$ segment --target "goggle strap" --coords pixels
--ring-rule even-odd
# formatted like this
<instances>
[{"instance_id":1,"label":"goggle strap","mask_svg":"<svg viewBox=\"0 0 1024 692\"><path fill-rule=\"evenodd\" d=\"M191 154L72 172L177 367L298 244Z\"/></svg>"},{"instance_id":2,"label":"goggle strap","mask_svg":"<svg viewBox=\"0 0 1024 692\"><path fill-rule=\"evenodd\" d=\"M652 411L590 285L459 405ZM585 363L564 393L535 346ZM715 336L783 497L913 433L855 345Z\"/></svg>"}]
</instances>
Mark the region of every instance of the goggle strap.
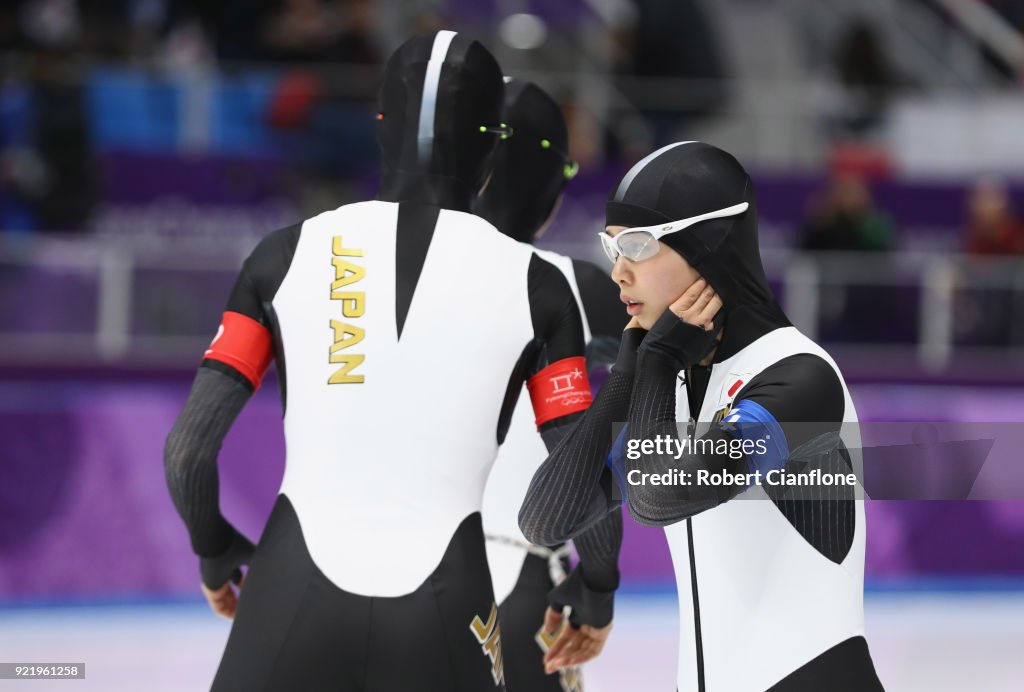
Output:
<instances>
[{"instance_id":1,"label":"goggle strap","mask_svg":"<svg viewBox=\"0 0 1024 692\"><path fill-rule=\"evenodd\" d=\"M647 246L651 239L657 240L666 235L677 232L698 223L703 221L734 216L744 213L749 207L748 203L744 202L729 207L665 224L654 226L625 229L614 237L609 236L605 231L598 232L606 255L614 262L620 254L634 261L638 261L638 257L631 257L622 251L621 238L643 233L648 235L648 239L635 254L639 256ZM616 257L611 256L613 251Z\"/></svg>"}]
</instances>

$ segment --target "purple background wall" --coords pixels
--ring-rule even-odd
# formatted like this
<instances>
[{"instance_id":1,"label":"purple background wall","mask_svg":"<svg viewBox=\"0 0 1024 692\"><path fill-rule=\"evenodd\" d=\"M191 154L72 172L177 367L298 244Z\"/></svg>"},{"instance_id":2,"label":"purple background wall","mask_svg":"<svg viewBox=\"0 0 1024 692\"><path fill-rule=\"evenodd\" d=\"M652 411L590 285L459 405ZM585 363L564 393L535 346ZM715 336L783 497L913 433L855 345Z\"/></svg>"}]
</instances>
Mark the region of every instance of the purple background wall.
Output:
<instances>
[{"instance_id":1,"label":"purple background wall","mask_svg":"<svg viewBox=\"0 0 1024 692\"><path fill-rule=\"evenodd\" d=\"M127 218L133 224L123 232L153 232L171 236L190 233L187 228L176 229L172 211L182 212L181 204L209 212L211 208L230 209L234 223L220 225L221 234L263 233L301 218L295 199L298 184L291 169L276 158L221 154L190 158L166 153L114 151L103 154L99 174L104 181L104 197L91 225L99 230L120 229ZM908 231L910 237L922 232L954 237L966 221L966 195L973 180L909 181L892 178L875 180L869 184L878 207L890 217L898 230ZM599 230L605 198L628 166L611 164L583 170L566 189L566 199L544 241L545 245L590 238L589 230L577 227L582 216L595 218L595 230ZM764 224L781 229L786 235L800 225L810 199L828 185L824 174L753 173L758 196L758 216ZM374 196L377 182L372 170L348 187L338 186L338 205ZM1010 181L1009 193L1016 209L1024 209L1024 182ZM159 217L159 225L144 223L152 216ZM955 245L958 238L943 238ZM180 206L167 209L172 201Z\"/></svg>"},{"instance_id":2,"label":"purple background wall","mask_svg":"<svg viewBox=\"0 0 1024 692\"><path fill-rule=\"evenodd\" d=\"M0 554L0 602L163 596L196 596L196 563L189 550L187 535L169 500L162 472L162 443L188 391L188 379L177 376L163 383L129 383L98 379L64 382L11 381L0 385ZM1024 576L1024 501L982 502L873 502L868 503L869 534L867 571L869 579L899 579L909 577ZM284 449L276 387L271 377L243 413L225 443L221 458L221 494L224 511L248 536L257 537L274 499L283 468ZM963 389L863 385L853 389L863 419L892 418L893 402L919 420L948 418L952 401L966 402L974 420L1019 420L1024 408L1024 393ZM673 575L661 531L628 524L621 562L626 588L669 585Z\"/></svg>"}]
</instances>

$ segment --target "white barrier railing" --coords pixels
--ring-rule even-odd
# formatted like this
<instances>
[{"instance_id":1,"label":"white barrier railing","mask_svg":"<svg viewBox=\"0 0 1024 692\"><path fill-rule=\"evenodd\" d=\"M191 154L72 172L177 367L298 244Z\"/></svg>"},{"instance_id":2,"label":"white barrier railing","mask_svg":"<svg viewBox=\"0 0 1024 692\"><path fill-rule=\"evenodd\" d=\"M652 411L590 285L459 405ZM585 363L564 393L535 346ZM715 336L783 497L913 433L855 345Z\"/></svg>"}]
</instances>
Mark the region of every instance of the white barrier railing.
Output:
<instances>
[{"instance_id":1,"label":"white barrier railing","mask_svg":"<svg viewBox=\"0 0 1024 692\"><path fill-rule=\"evenodd\" d=\"M244 240L210 246L178 247L163 253L82 239L59 240L44 238L13 252L0 241L0 300L23 299L26 311L34 309L29 292L35 274L69 272L94 284L95 323L75 330L44 328L19 329L16 324L0 322L0 362L11 364L56 360L107 363L159 361L162 365L195 360L197 348L209 339L226 298L226 292L252 242ZM958 350L955 331L959 295L974 289L1004 291L1011 297L991 309L1024 310L1024 260L1016 258L976 258L953 254L910 252L884 254L840 253L807 254L768 249L763 253L770 279L781 284L785 309L795 325L812 338L818 338L823 317L823 293L839 288L848 292L863 287L892 287L896 290L917 291L916 314L904 316L906 324L917 324L917 342L871 346L898 352L928 371L940 371L949 366ZM182 290L181 301L197 301L196 286L212 277L223 288L200 293L201 308L192 311L194 319L184 326L176 324L154 333L132 328L142 298L174 304L174 290ZM140 278L153 271L172 272L181 275L156 287L140 288ZM858 346L857 331L853 326L848 333L830 339L829 346ZM1016 356L1020 343L1008 349L1005 344L987 351ZM60 305L51 305L55 324L61 324ZM1012 322L1014 314L993 316ZM4 314L18 314L9 308Z\"/></svg>"}]
</instances>

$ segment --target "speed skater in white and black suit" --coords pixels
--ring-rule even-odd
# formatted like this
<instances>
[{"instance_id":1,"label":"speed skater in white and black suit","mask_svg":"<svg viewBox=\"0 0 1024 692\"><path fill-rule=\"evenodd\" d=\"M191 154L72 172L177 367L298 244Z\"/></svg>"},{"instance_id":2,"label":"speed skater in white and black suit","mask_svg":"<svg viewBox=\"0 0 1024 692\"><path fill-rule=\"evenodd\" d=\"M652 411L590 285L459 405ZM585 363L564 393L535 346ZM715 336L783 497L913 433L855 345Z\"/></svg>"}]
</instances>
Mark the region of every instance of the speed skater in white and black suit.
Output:
<instances>
[{"instance_id":1,"label":"speed skater in white and black suit","mask_svg":"<svg viewBox=\"0 0 1024 692\"><path fill-rule=\"evenodd\" d=\"M627 450L621 475L631 514L638 522L664 527L675 566L681 617L677 684L680 692L869 692L881 689L864 636L863 591L865 532L863 501L853 488L805 488L798 494L780 494L762 486L660 485L639 482L645 474L717 472L744 473L820 465L827 472L859 471L856 409L837 366L829 354L791 325L771 292L760 258L755 197L750 177L732 155L700 142L681 142L660 149L636 164L613 191L606 208L607 227L600 237L630 319L614 369L588 412L535 475L519 518L524 534L533 541L553 545L578 533L615 504L607 492L613 423L628 422L619 439ZM642 443L664 435L682 446L678 454L653 451ZM736 442L755 442L746 453L732 454Z\"/></svg>"},{"instance_id":2,"label":"speed skater in white and black suit","mask_svg":"<svg viewBox=\"0 0 1024 692\"><path fill-rule=\"evenodd\" d=\"M557 622L556 613L565 602L576 603L569 622L602 628L612 621L613 594L620 580L616 563L622 533L621 512L617 511L575 539L576 549L584 558L570 579L565 581L566 547L548 548L529 544L518 527L517 516L532 475L547 455L544 442L538 434L525 386L521 391L508 432L485 488L482 521L487 539L487 555L501 622L505 678L509 692L574 692L582 688L580 668L573 664L550 675L545 673L545 652L553 667L572 642L552 637L551 627L542 628L547 606L554 606L546 617ZM578 166L568 158L568 132L561 109L538 85L519 79L506 79L504 121L515 133L498 147L488 185L474 204L474 212L514 239L530 244L545 230L558 206L567 183L576 174ZM589 373L608 368L614 360L626 318L618 305L618 290L605 271L590 263L543 250L537 252L563 272L580 305ZM585 650L572 655L573 663L585 661ZM580 592L588 591L587 612L582 607Z\"/></svg>"},{"instance_id":3,"label":"speed skater in white and black suit","mask_svg":"<svg viewBox=\"0 0 1024 692\"><path fill-rule=\"evenodd\" d=\"M503 688L500 630L487 567L480 513L483 487L524 380L531 379L538 424L545 433L567 425L589 405L581 322L572 290L558 268L469 212L497 142L510 133L501 123L503 85L500 67L480 44L452 31L410 38L388 61L379 95L382 183L378 200L343 206L264 237L243 265L216 337L207 351L188 399L166 443L165 468L171 495L190 532L208 599L235 621L213 686L214 690L475 691ZM279 498L256 549L219 513L216 454L230 426L273 360L276 364L285 412L287 463ZM544 348L551 365L533 374L536 348ZM230 581L251 561L237 601Z\"/></svg>"}]
</instances>

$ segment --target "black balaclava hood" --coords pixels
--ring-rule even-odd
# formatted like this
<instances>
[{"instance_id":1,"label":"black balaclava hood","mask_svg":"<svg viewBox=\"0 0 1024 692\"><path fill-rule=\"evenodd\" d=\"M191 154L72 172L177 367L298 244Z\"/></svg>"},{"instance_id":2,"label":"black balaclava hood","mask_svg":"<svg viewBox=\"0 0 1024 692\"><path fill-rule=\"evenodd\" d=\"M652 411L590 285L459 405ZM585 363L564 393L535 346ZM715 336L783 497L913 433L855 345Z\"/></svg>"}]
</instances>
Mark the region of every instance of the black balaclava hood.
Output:
<instances>
[{"instance_id":1,"label":"black balaclava hood","mask_svg":"<svg viewBox=\"0 0 1024 692\"><path fill-rule=\"evenodd\" d=\"M759 251L756 198L750 176L733 156L713 146L698 142L680 142L663 147L637 163L624 177L612 193L606 207L606 225L634 227L657 225L700 215L746 202L750 207L738 216L708 220L662 237L661 241L677 252L709 282L723 301L724 335L715 357L716 362L728 358L759 337L776 328L790 325L767 281Z\"/></svg>"},{"instance_id":2,"label":"black balaclava hood","mask_svg":"<svg viewBox=\"0 0 1024 692\"><path fill-rule=\"evenodd\" d=\"M381 151L381 190L378 198L388 201L417 201L467 212L488 171L490 157L501 135L500 124L504 86L501 70L493 56L478 42L450 30L412 37L391 56L386 66L378 99L379 121L378 139Z\"/></svg>"},{"instance_id":3,"label":"black balaclava hood","mask_svg":"<svg viewBox=\"0 0 1024 692\"><path fill-rule=\"evenodd\" d=\"M494 157L492 176L486 188L474 204L474 213L486 219L502 232L518 241L532 243L536 234L550 217L568 179L575 175L575 166L567 158L568 132L562 111L552 98L535 84L522 80L508 79L505 86L504 122L512 129L514 135L500 143Z\"/></svg>"}]
</instances>

